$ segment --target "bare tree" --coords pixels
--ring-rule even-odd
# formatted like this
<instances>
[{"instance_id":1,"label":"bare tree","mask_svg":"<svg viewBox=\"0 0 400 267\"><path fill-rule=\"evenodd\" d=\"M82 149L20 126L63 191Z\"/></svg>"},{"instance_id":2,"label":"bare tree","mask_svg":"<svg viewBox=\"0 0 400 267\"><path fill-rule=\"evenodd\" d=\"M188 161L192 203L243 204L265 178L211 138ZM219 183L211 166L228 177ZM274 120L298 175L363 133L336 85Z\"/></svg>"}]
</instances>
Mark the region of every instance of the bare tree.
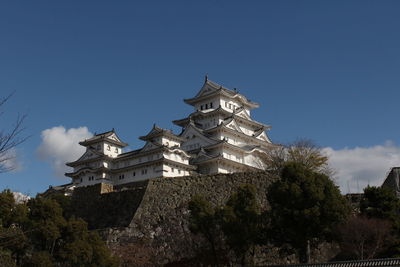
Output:
<instances>
[{"instance_id":1,"label":"bare tree","mask_svg":"<svg viewBox=\"0 0 400 267\"><path fill-rule=\"evenodd\" d=\"M29 136L23 136L23 132L25 129L23 125L26 118L26 114L22 115L18 115L14 123L11 127L9 131L4 129L0 129L0 173L8 172L14 170L16 166L9 163L15 159L15 153L14 149L29 138ZM4 115L4 106L14 94L12 93L4 98L0 99L0 116Z\"/></svg>"},{"instance_id":2,"label":"bare tree","mask_svg":"<svg viewBox=\"0 0 400 267\"><path fill-rule=\"evenodd\" d=\"M366 259L371 259L377 256L381 252L385 250L393 242L393 238L391 238L391 223L388 221L360 216L356 216L351 218L346 222L338 227L338 231L340 238L339 243L343 254L351 258L356 258L361 260Z\"/></svg>"},{"instance_id":3,"label":"bare tree","mask_svg":"<svg viewBox=\"0 0 400 267\"><path fill-rule=\"evenodd\" d=\"M321 152L321 148L316 145L313 141L306 139L299 139L295 141L286 145L279 146L269 151L269 157L267 165L271 171L275 172L275 173L279 175L286 162L290 161L299 163L308 169L314 171L324 173L330 177L334 174L333 170L329 167L328 162L328 157Z\"/></svg>"}]
</instances>

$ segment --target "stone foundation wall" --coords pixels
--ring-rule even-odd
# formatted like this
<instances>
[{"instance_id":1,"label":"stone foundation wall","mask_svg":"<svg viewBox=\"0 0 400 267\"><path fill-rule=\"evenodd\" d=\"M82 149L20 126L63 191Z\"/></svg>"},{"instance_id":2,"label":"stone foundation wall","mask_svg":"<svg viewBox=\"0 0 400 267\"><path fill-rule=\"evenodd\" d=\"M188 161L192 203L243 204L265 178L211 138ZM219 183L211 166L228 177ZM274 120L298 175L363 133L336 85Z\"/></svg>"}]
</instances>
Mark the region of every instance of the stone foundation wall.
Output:
<instances>
[{"instance_id":1,"label":"stone foundation wall","mask_svg":"<svg viewBox=\"0 0 400 267\"><path fill-rule=\"evenodd\" d=\"M267 210L268 206L266 197L267 187L278 178L266 172L253 173L219 174L215 175L152 179L147 181L114 188L117 192L99 194L99 188L91 188L81 189L74 193L74 203L79 206L77 215L87 220L90 228L97 229L117 255L121 256L126 266L162 266L169 263L169 266L175 266L179 262L198 257L199 252L206 247L206 243L201 236L192 235L188 227L188 220L189 216L188 203L194 195L202 195L215 206L223 205L241 184L251 184L257 189L256 194L262 208ZM296 257L292 255L280 255L277 248L260 248L255 264L262 265L296 263ZM331 249L319 248L312 252L316 261L320 262L330 258ZM181 266L193 266L193 261L188 265L178 265Z\"/></svg>"},{"instance_id":2,"label":"stone foundation wall","mask_svg":"<svg viewBox=\"0 0 400 267\"><path fill-rule=\"evenodd\" d=\"M268 187L276 178L265 172L259 173L238 173L226 175L221 174L205 176L170 178L162 178L149 180L143 199L128 227L124 228L109 228L103 234L111 247L118 246L131 246L135 248L137 254L147 254L152 265L162 265L170 262L174 262L196 256L197 252L204 246L204 241L201 237L193 235L188 228L188 203L194 195L202 195L215 206L223 205L241 184L253 184L257 190L257 198L263 208L267 208L266 192Z\"/></svg>"}]
</instances>

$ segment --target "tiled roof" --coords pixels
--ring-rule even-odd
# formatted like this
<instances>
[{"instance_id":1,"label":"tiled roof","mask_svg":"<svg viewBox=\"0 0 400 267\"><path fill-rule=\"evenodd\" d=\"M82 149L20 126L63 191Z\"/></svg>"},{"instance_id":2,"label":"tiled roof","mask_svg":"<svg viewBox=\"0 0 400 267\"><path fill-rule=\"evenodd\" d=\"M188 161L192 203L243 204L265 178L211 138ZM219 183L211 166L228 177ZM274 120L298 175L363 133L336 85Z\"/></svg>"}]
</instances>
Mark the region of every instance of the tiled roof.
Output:
<instances>
[{"instance_id":1,"label":"tiled roof","mask_svg":"<svg viewBox=\"0 0 400 267\"><path fill-rule=\"evenodd\" d=\"M400 266L400 258L394 258L390 259L376 259L370 260L348 261L334 262L328 263L306 264L301 264L283 265L279 265L267 266L270 267L379 267L389 267Z\"/></svg>"}]
</instances>

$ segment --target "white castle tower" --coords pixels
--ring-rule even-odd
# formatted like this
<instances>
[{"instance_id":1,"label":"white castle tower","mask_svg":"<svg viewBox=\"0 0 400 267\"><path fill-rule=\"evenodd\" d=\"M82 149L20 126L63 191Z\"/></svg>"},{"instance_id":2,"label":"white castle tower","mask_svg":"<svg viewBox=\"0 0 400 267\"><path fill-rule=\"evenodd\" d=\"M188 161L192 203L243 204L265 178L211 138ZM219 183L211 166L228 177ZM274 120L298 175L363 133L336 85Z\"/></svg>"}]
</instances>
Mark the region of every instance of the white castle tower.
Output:
<instances>
[{"instance_id":1,"label":"white castle tower","mask_svg":"<svg viewBox=\"0 0 400 267\"><path fill-rule=\"evenodd\" d=\"M197 172L202 174L225 173L240 172L262 170L266 168L265 164L268 150L273 146L265 131L272 127L252 120L250 114L251 110L258 107L260 105L249 100L235 90L230 90L209 80L206 75L205 81L199 92L192 98L183 100L188 104L194 106L194 112L186 118L173 121L176 125L181 126L183 130L179 137L184 137L185 141L181 147L192 156L190 163L197 166Z\"/></svg>"},{"instance_id":2,"label":"white castle tower","mask_svg":"<svg viewBox=\"0 0 400 267\"><path fill-rule=\"evenodd\" d=\"M183 101L194 107L194 112L187 117L173 122L182 128L182 132L178 135L154 125L147 135L139 138L147 143L140 149L123 153L122 149L127 146L117 135L114 130L96 135L78 144L86 147L86 152L76 161L67 163L67 166L73 167L73 171L65 175L71 177L73 186L85 186L100 183L109 183L115 185L119 185L137 181L160 177L175 177L200 174L231 173L235 172L258 171L266 169L267 151L274 147L265 131L270 129L270 126L251 120L250 111L259 106L234 90L228 89L209 80L206 75L205 83L195 97Z\"/></svg>"}]
</instances>

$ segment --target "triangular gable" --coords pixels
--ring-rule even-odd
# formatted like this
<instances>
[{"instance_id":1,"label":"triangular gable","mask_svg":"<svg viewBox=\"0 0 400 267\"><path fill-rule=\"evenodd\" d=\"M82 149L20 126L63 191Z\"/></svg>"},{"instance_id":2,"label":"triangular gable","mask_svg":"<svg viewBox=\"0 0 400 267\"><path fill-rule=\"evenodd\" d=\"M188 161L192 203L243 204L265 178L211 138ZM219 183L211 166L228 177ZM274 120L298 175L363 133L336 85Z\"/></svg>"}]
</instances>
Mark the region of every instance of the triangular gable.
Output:
<instances>
[{"instance_id":1,"label":"triangular gable","mask_svg":"<svg viewBox=\"0 0 400 267\"><path fill-rule=\"evenodd\" d=\"M104 156L104 154L97 151L93 149L87 149L85 153L77 160L75 161L82 161L96 158L100 158L100 157Z\"/></svg>"},{"instance_id":2,"label":"triangular gable","mask_svg":"<svg viewBox=\"0 0 400 267\"><path fill-rule=\"evenodd\" d=\"M196 95L195 98L200 97L204 95L206 95L216 91L217 89L211 86L207 83L204 83L203 87L200 90Z\"/></svg>"},{"instance_id":3,"label":"triangular gable","mask_svg":"<svg viewBox=\"0 0 400 267\"><path fill-rule=\"evenodd\" d=\"M268 137L265 132L263 132L255 138L265 141L269 143L271 143L270 139Z\"/></svg>"},{"instance_id":4,"label":"triangular gable","mask_svg":"<svg viewBox=\"0 0 400 267\"><path fill-rule=\"evenodd\" d=\"M232 120L224 125L229 128L237 131L243 133L243 132L236 121L235 121L234 117L233 119L230 119Z\"/></svg>"},{"instance_id":5,"label":"triangular gable","mask_svg":"<svg viewBox=\"0 0 400 267\"><path fill-rule=\"evenodd\" d=\"M110 139L115 141L120 142L122 143L121 139L117 136L115 132L114 132L109 136L107 136L107 139Z\"/></svg>"},{"instance_id":6,"label":"triangular gable","mask_svg":"<svg viewBox=\"0 0 400 267\"><path fill-rule=\"evenodd\" d=\"M235 115L245 118L249 120L252 120L248 113L244 110L246 109L241 109L236 112L238 113L235 113Z\"/></svg>"},{"instance_id":7,"label":"triangular gable","mask_svg":"<svg viewBox=\"0 0 400 267\"><path fill-rule=\"evenodd\" d=\"M154 149L160 146L156 144L155 144L152 142L146 142L146 143L141 150L141 152L142 152Z\"/></svg>"},{"instance_id":8,"label":"triangular gable","mask_svg":"<svg viewBox=\"0 0 400 267\"><path fill-rule=\"evenodd\" d=\"M211 81L206 77L206 79L202 87L198 93L196 94L195 98L212 93L220 89L227 89L216 83Z\"/></svg>"},{"instance_id":9,"label":"triangular gable","mask_svg":"<svg viewBox=\"0 0 400 267\"><path fill-rule=\"evenodd\" d=\"M202 144L209 145L216 143L217 142L205 136L204 135L202 132L195 127L193 125L189 124L180 136L186 139L188 141L186 141L180 146L185 146L185 144L190 143L198 142L200 139L202 142Z\"/></svg>"}]
</instances>

